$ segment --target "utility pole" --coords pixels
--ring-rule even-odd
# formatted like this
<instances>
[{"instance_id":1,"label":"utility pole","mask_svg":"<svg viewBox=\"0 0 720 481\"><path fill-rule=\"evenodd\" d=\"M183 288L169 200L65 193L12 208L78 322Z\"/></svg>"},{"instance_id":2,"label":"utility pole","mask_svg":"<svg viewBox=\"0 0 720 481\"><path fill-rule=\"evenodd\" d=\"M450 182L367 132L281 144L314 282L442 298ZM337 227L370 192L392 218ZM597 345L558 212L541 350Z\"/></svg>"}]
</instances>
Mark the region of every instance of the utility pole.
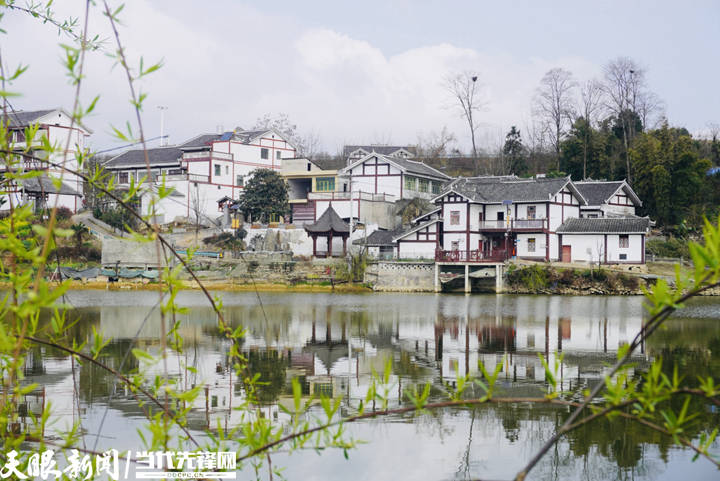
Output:
<instances>
[{"instance_id":1,"label":"utility pole","mask_svg":"<svg viewBox=\"0 0 720 481\"><path fill-rule=\"evenodd\" d=\"M350 201L350 207L349 230L349 238L348 236L349 244L347 249L347 253L348 270L351 282L352 282L352 257L351 250L352 242L353 224L354 226L353 217L353 210L354 206L353 201L353 192L352 173L352 169L350 169L349 179Z\"/></svg>"},{"instance_id":2,"label":"utility pole","mask_svg":"<svg viewBox=\"0 0 720 481\"><path fill-rule=\"evenodd\" d=\"M164 114L166 109L167 111L168 107L166 106L157 106L158 110L160 110L160 145L161 147L167 145L167 142L165 141L164 130Z\"/></svg>"}]
</instances>

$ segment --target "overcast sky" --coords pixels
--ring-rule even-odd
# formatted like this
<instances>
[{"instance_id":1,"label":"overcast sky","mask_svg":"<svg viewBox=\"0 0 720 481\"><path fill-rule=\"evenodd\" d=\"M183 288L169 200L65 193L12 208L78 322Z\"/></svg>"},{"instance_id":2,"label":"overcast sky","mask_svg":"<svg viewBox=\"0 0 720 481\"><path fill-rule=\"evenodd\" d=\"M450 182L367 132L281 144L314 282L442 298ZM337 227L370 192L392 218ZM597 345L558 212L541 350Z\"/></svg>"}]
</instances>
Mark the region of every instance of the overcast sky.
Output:
<instances>
[{"instance_id":1,"label":"overcast sky","mask_svg":"<svg viewBox=\"0 0 720 481\"><path fill-rule=\"evenodd\" d=\"M602 66L614 57L629 56L647 69L648 86L664 100L669 122L699 133L710 122L720 123L720 97L718 93L720 29L720 2L714 1L512 1L307 1L288 0L241 2L237 1L131 0L121 15L125 23L120 33L134 64L142 54L147 62L164 59L164 67L141 85L149 95L143 118L147 138L160 134L159 105L166 106L165 130L175 144L195 135L239 126L249 128L264 114L286 113L304 133L315 132L331 154L343 143L415 143L419 136L446 126L456 134L461 148L469 146L467 131L442 84L447 74L467 70L478 71L487 105L481 115L483 143L493 143L514 124L523 131L530 122L532 95L545 71L557 66L570 70L579 81L601 76ZM30 68L12 89L23 93L13 104L25 110L72 105L73 93L61 68L59 43L69 40L38 20L19 13L9 13L0 24L8 33L0 37L4 65L29 64ZM133 118L123 73L100 52L89 56L83 99L102 96L96 112L86 123L93 129L92 146L100 150L122 145L111 138L109 124L120 125ZM81 16L85 1L63 0L55 3L59 16ZM90 30L108 38L107 21L97 11L91 18Z\"/></svg>"}]
</instances>

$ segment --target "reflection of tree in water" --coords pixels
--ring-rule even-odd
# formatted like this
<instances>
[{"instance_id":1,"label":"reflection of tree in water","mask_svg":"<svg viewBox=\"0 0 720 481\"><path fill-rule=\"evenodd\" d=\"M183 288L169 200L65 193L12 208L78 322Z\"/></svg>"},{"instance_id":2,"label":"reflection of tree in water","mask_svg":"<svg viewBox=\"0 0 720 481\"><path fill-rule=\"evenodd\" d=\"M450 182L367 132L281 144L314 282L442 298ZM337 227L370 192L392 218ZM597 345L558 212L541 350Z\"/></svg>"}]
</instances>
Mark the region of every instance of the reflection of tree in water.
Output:
<instances>
[{"instance_id":1,"label":"reflection of tree in water","mask_svg":"<svg viewBox=\"0 0 720 481\"><path fill-rule=\"evenodd\" d=\"M284 389L286 380L286 372L289 360L277 351L250 351L245 354L247 358L250 376L260 374L257 390L258 401L265 404L275 402Z\"/></svg>"},{"instance_id":2,"label":"reflection of tree in water","mask_svg":"<svg viewBox=\"0 0 720 481\"><path fill-rule=\"evenodd\" d=\"M91 403L96 399L103 399L109 396L116 386L120 385L112 374L94 364L87 362L82 362L79 371L79 395L84 401ZM128 352L135 346L133 339L121 339L110 343L106 346L98 360L104 364L124 374L128 374L138 369L139 365L138 359L132 354L128 355L123 364L123 360Z\"/></svg>"}]
</instances>

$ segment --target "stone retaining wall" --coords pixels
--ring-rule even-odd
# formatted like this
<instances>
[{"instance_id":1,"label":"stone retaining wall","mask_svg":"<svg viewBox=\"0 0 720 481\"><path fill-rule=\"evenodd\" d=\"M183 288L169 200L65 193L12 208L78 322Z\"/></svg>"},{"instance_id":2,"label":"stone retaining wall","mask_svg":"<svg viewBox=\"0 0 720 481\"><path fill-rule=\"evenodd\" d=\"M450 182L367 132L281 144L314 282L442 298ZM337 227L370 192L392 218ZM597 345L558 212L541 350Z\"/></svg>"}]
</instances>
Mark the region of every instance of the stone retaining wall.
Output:
<instances>
[{"instance_id":1,"label":"stone retaining wall","mask_svg":"<svg viewBox=\"0 0 720 481\"><path fill-rule=\"evenodd\" d=\"M434 262L386 262L380 261L368 264L365 274L365 282L372 285L374 291L399 292L434 292Z\"/></svg>"}]
</instances>

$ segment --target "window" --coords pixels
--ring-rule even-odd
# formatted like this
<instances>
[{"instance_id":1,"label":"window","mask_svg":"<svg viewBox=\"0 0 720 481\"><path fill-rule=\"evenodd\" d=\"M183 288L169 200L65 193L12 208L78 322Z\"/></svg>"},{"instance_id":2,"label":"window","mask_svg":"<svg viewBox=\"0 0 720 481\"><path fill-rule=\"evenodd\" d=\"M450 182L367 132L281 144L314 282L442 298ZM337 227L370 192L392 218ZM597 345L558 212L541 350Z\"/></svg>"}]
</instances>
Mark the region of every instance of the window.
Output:
<instances>
[{"instance_id":1,"label":"window","mask_svg":"<svg viewBox=\"0 0 720 481\"><path fill-rule=\"evenodd\" d=\"M528 241L528 252L536 252L536 238L529 238Z\"/></svg>"},{"instance_id":2,"label":"window","mask_svg":"<svg viewBox=\"0 0 720 481\"><path fill-rule=\"evenodd\" d=\"M307 170L308 172L311 171L311 164L309 161L307 164Z\"/></svg>"},{"instance_id":3,"label":"window","mask_svg":"<svg viewBox=\"0 0 720 481\"><path fill-rule=\"evenodd\" d=\"M624 254L619 254L619 259L622 260L627 260L627 254L622 253Z\"/></svg>"},{"instance_id":4,"label":"window","mask_svg":"<svg viewBox=\"0 0 720 481\"><path fill-rule=\"evenodd\" d=\"M276 151L276 158L277 160L281 160L281 151Z\"/></svg>"},{"instance_id":5,"label":"window","mask_svg":"<svg viewBox=\"0 0 720 481\"><path fill-rule=\"evenodd\" d=\"M229 166L226 166L225 169L225 174L228 175L229 175Z\"/></svg>"},{"instance_id":6,"label":"window","mask_svg":"<svg viewBox=\"0 0 720 481\"><path fill-rule=\"evenodd\" d=\"M404 184L404 188L407 190L416 190L416 178L411 176L405 176Z\"/></svg>"},{"instance_id":7,"label":"window","mask_svg":"<svg viewBox=\"0 0 720 481\"><path fill-rule=\"evenodd\" d=\"M331 192L335 190L335 177L320 177L316 179L316 190L320 192Z\"/></svg>"},{"instance_id":8,"label":"window","mask_svg":"<svg viewBox=\"0 0 720 481\"><path fill-rule=\"evenodd\" d=\"M536 206L528 206L527 209L527 218L530 219L535 219L536 217Z\"/></svg>"},{"instance_id":9,"label":"window","mask_svg":"<svg viewBox=\"0 0 720 481\"><path fill-rule=\"evenodd\" d=\"M620 235L619 238L619 248L629 248L629 235Z\"/></svg>"},{"instance_id":10,"label":"window","mask_svg":"<svg viewBox=\"0 0 720 481\"><path fill-rule=\"evenodd\" d=\"M419 179L419 188L418 190L425 193L429 191L429 181L426 179Z\"/></svg>"},{"instance_id":11,"label":"window","mask_svg":"<svg viewBox=\"0 0 720 481\"><path fill-rule=\"evenodd\" d=\"M269 222L279 222L280 220L280 215L276 213L271 213L270 216Z\"/></svg>"},{"instance_id":12,"label":"window","mask_svg":"<svg viewBox=\"0 0 720 481\"><path fill-rule=\"evenodd\" d=\"M118 175L118 183L122 184L130 182L129 181L129 176L128 172L120 172Z\"/></svg>"},{"instance_id":13,"label":"window","mask_svg":"<svg viewBox=\"0 0 720 481\"><path fill-rule=\"evenodd\" d=\"M460 211L451 211L450 222L451 225L459 225L460 223Z\"/></svg>"},{"instance_id":14,"label":"window","mask_svg":"<svg viewBox=\"0 0 720 481\"><path fill-rule=\"evenodd\" d=\"M314 394L316 398L323 398L321 397L330 398L333 396L333 392L332 383L317 383L314 387Z\"/></svg>"},{"instance_id":15,"label":"window","mask_svg":"<svg viewBox=\"0 0 720 481\"><path fill-rule=\"evenodd\" d=\"M243 185L243 176L241 175L236 175L236 186L238 186L242 187Z\"/></svg>"},{"instance_id":16,"label":"window","mask_svg":"<svg viewBox=\"0 0 720 481\"><path fill-rule=\"evenodd\" d=\"M441 184L438 182L433 182L432 185L432 193L438 195L436 194L440 194L441 190Z\"/></svg>"},{"instance_id":17,"label":"window","mask_svg":"<svg viewBox=\"0 0 720 481\"><path fill-rule=\"evenodd\" d=\"M220 176L221 174L221 166L217 164L214 167L214 175L216 176Z\"/></svg>"},{"instance_id":18,"label":"window","mask_svg":"<svg viewBox=\"0 0 720 481\"><path fill-rule=\"evenodd\" d=\"M268 159L269 157L269 150L266 148L261 148L261 158L264 159Z\"/></svg>"}]
</instances>

